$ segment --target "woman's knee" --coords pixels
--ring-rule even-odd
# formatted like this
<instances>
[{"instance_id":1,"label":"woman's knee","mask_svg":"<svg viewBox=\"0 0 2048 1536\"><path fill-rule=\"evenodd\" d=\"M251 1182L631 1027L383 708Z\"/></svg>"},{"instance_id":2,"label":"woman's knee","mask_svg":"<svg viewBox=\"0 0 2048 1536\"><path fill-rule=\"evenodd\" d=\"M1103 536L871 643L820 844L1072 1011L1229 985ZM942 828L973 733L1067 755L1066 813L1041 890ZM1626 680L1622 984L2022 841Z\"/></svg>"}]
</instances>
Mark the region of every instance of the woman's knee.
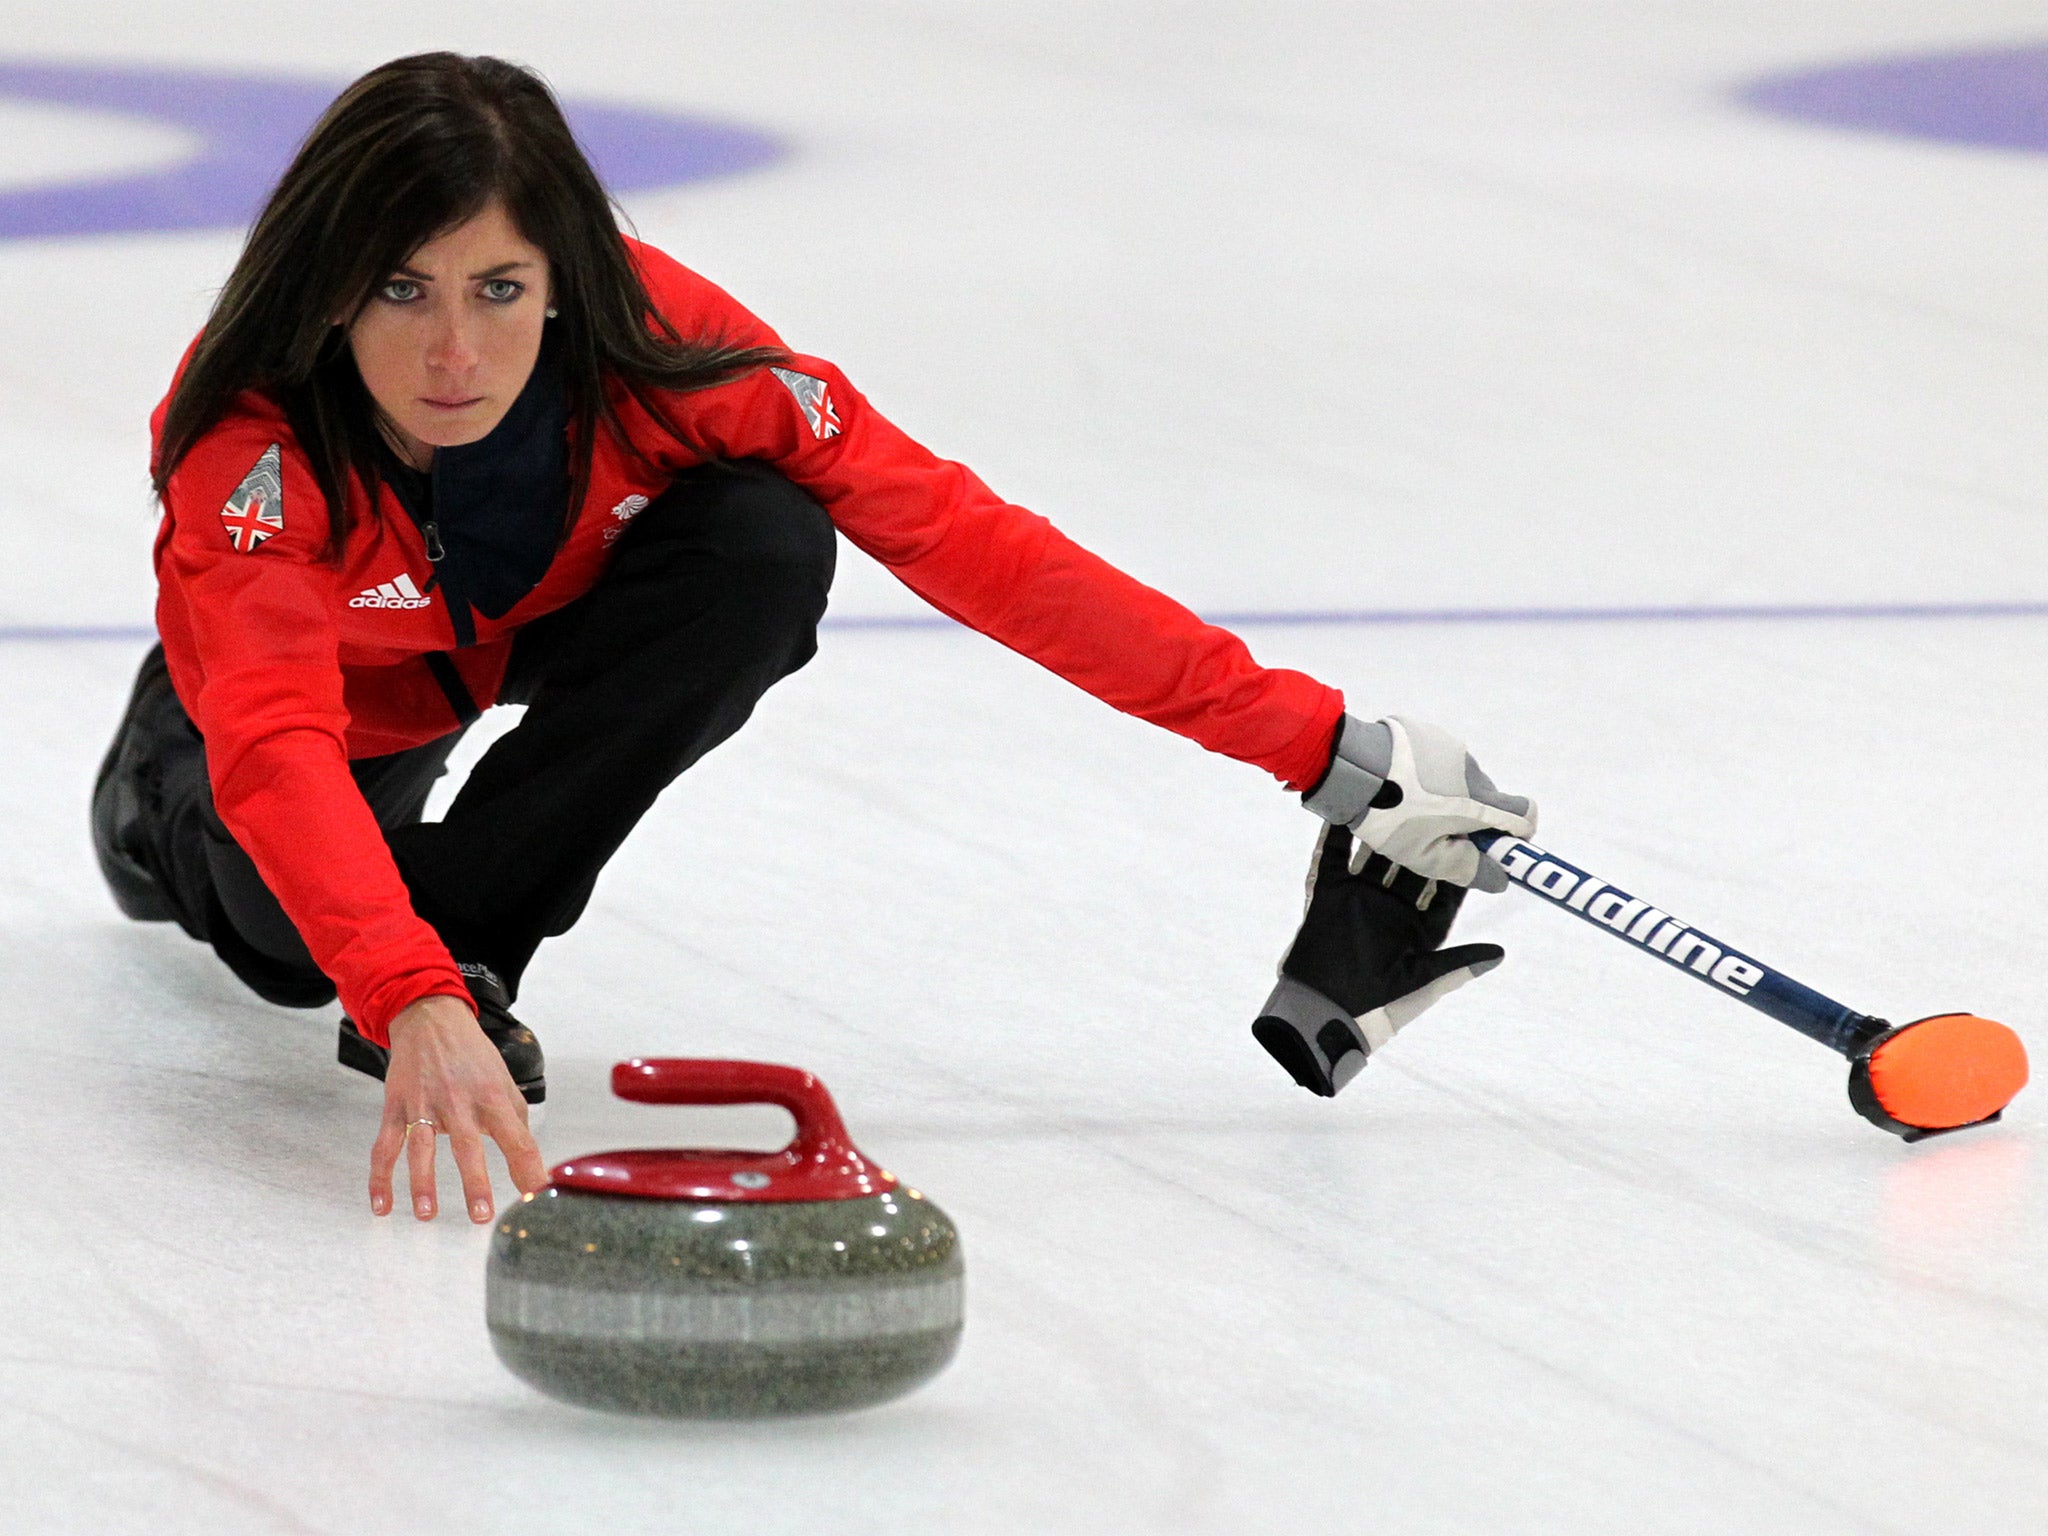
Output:
<instances>
[{"instance_id":1,"label":"woman's knee","mask_svg":"<svg viewBox=\"0 0 2048 1536\"><path fill-rule=\"evenodd\" d=\"M820 611L836 570L836 533L828 515L806 492L771 467L751 460L708 466L687 472L640 514L621 541L615 559L628 565L671 554L714 561L749 585L768 584L816 598Z\"/></svg>"}]
</instances>

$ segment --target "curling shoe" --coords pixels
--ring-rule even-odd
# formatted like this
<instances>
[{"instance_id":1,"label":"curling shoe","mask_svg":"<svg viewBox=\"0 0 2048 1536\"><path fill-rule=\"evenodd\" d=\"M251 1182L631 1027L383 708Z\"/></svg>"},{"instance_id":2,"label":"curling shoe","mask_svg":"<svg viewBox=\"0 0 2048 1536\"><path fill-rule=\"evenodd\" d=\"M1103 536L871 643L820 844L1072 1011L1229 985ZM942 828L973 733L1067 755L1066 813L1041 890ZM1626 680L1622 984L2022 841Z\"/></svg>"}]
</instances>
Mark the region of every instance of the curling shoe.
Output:
<instances>
[{"instance_id":1,"label":"curling shoe","mask_svg":"<svg viewBox=\"0 0 2048 1536\"><path fill-rule=\"evenodd\" d=\"M458 969L462 972L475 1005L480 1027L499 1051L514 1082L528 1105L543 1104L546 1094L544 1054L536 1036L510 1012L510 997L501 979L487 966L472 962L458 962ZM390 1050L366 1039L345 1015L340 1022L337 1057L339 1063L382 1081L387 1076Z\"/></svg>"},{"instance_id":2,"label":"curling shoe","mask_svg":"<svg viewBox=\"0 0 2048 1536\"><path fill-rule=\"evenodd\" d=\"M169 921L174 915L158 879L150 852L162 819L164 760L168 752L204 750L172 687L160 643L144 657L114 739L98 769L91 802L91 835L98 863L115 902L125 917L140 921Z\"/></svg>"}]
</instances>

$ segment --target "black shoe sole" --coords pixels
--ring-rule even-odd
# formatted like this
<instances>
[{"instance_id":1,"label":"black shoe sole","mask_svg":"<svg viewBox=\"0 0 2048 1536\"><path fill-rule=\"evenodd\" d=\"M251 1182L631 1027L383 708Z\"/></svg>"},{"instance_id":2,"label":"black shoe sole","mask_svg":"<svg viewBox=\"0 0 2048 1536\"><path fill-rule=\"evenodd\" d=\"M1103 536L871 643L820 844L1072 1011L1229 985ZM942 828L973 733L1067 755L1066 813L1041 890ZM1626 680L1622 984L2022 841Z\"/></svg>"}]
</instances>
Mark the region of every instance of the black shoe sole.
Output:
<instances>
[{"instance_id":1,"label":"black shoe sole","mask_svg":"<svg viewBox=\"0 0 2048 1536\"><path fill-rule=\"evenodd\" d=\"M338 1063L382 1082L388 1075L389 1051L369 1041L353 1028L352 1022L344 1017L339 1030L337 1057ZM514 1083L529 1106L543 1104L546 1097L546 1082L544 1074L530 1081Z\"/></svg>"}]
</instances>

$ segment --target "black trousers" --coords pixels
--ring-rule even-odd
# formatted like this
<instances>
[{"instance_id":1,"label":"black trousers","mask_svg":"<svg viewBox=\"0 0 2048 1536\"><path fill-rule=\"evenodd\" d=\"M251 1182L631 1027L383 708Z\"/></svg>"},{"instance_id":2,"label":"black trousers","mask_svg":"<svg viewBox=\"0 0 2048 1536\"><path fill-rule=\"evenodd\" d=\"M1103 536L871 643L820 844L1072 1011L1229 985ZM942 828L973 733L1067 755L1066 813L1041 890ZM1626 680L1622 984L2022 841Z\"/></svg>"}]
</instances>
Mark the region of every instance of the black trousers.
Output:
<instances>
[{"instance_id":1,"label":"black trousers","mask_svg":"<svg viewBox=\"0 0 2048 1536\"><path fill-rule=\"evenodd\" d=\"M743 726L765 691L811 659L835 566L835 532L823 511L791 483L761 464L742 463L691 470L639 514L618 541L611 567L590 593L518 633L500 702L527 704L523 721L489 748L438 822L422 822L423 807L462 730L402 753L352 762L351 771L385 836L419 915L433 926L457 959L489 964L512 992L541 941L567 931L583 912L603 867L668 783ZM286 914L214 812L204 773L186 774L167 818L191 828L168 861L171 904L188 931L210 941L236 974L267 999L290 1006L319 1006L335 996Z\"/></svg>"}]
</instances>

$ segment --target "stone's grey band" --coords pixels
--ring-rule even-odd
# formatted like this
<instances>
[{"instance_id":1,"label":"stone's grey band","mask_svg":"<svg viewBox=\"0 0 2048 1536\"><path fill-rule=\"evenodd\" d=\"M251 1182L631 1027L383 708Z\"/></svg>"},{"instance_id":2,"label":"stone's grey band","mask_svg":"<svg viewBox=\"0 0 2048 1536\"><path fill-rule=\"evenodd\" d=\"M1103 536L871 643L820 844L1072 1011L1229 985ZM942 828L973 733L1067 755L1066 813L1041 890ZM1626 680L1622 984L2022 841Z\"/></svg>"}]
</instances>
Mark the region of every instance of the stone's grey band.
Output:
<instances>
[{"instance_id":1,"label":"stone's grey band","mask_svg":"<svg viewBox=\"0 0 2048 1536\"><path fill-rule=\"evenodd\" d=\"M512 1278L493 1271L487 1275L487 1319L490 1327L533 1335L597 1339L618 1342L667 1341L686 1343L782 1345L866 1340L959 1327L963 1317L963 1279L955 1262L955 1273L928 1277L876 1276L834 1285L768 1286L746 1289L658 1289L658 1271L650 1275L651 1288L633 1291L607 1290Z\"/></svg>"},{"instance_id":2,"label":"stone's grey band","mask_svg":"<svg viewBox=\"0 0 2048 1536\"><path fill-rule=\"evenodd\" d=\"M1260 1021L1277 1020L1294 1031L1326 1081L1325 1095L1334 1095L1362 1070L1374 1045L1361 1031L1356 1020L1323 993L1282 974L1260 1012Z\"/></svg>"},{"instance_id":3,"label":"stone's grey band","mask_svg":"<svg viewBox=\"0 0 2048 1536\"><path fill-rule=\"evenodd\" d=\"M498 1356L522 1380L565 1401L612 1410L698 1418L742 1419L857 1408L897 1397L937 1373L953 1357L962 1329L962 1262L957 1230L941 1210L910 1188L844 1200L699 1202L644 1199L549 1187L508 1208L494 1233L486 1287L489 1333Z\"/></svg>"},{"instance_id":4,"label":"stone's grey band","mask_svg":"<svg viewBox=\"0 0 2048 1536\"><path fill-rule=\"evenodd\" d=\"M1383 787L1392 763L1392 732L1385 723L1361 721L1347 714L1341 721L1331 764L1322 781L1303 797L1304 806L1325 821L1349 827L1359 822Z\"/></svg>"}]
</instances>

